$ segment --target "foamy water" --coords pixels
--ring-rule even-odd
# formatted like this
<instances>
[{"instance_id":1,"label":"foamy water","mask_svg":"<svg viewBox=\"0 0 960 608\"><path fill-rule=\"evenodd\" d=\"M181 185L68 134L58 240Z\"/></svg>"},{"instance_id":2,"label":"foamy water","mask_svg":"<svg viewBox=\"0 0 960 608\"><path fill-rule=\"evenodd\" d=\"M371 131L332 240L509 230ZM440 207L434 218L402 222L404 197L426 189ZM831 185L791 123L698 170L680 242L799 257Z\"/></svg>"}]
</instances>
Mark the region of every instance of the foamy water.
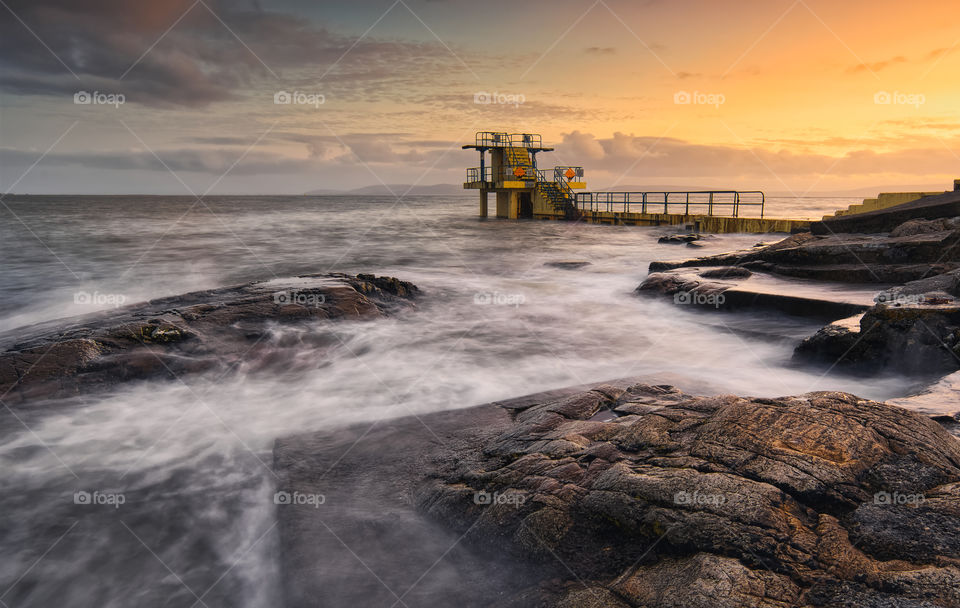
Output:
<instances>
[{"instance_id":1,"label":"foamy water","mask_svg":"<svg viewBox=\"0 0 960 608\"><path fill-rule=\"evenodd\" d=\"M652 259L678 259L753 246L757 235L726 235L706 240L703 249L658 245L654 229L541 222L478 221L474 197L422 197L397 203L391 198L215 198L191 209L193 199L143 198L7 199L28 229L14 220L0 225L0 253L5 261L0 289L0 323L8 342L28 324L150 298L221 285L327 271L383 273L414 282L423 290L416 310L379 320L273 328L270 358L250 357L237 371L128 385L112 393L47 403L13 404L0 416L0 455L2 459L0 600L11 606L281 606L271 446L278 436L467 406L550 388L628 376L647 376L744 395L774 396L837 388L879 400L908 393L912 382L896 377L861 380L792 365L790 358L795 341L817 329L818 323L763 314L710 314L633 293ZM575 272L544 266L547 261L587 260L592 264ZM92 504L74 504L77 492L89 492Z\"/></svg>"}]
</instances>

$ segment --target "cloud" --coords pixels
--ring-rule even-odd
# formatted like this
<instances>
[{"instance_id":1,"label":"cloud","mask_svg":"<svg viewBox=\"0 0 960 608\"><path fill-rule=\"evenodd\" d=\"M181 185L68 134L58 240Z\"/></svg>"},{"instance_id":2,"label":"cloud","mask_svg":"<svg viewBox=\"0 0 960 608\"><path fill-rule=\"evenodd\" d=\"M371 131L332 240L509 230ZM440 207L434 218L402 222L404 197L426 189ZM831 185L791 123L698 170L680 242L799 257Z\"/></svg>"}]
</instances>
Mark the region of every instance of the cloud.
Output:
<instances>
[{"instance_id":1,"label":"cloud","mask_svg":"<svg viewBox=\"0 0 960 608\"><path fill-rule=\"evenodd\" d=\"M867 71L874 72L878 72L893 65L907 62L906 57L901 56L897 56L890 59L872 63L861 63L846 69L847 73L857 73Z\"/></svg>"},{"instance_id":2,"label":"cloud","mask_svg":"<svg viewBox=\"0 0 960 608\"><path fill-rule=\"evenodd\" d=\"M585 49L585 53L589 54L608 55L612 55L616 53L616 49L613 47L603 47L593 46Z\"/></svg>"},{"instance_id":3,"label":"cloud","mask_svg":"<svg viewBox=\"0 0 960 608\"><path fill-rule=\"evenodd\" d=\"M324 81L337 89L339 99L390 99L399 90L415 90L436 82L470 75L448 48L438 42L378 39L372 34L358 43L355 36L335 34L307 19L282 13L240 8L226 0L211 0L196 4L191 0L159 0L133 3L123 0L9 0L10 8L31 30L7 13L0 23L0 87L10 94L68 96L81 89L125 94L128 102L158 107L203 107L216 102L239 99L254 93L308 85L317 88L320 76L329 69ZM52 50L45 49L30 30Z\"/></svg>"},{"instance_id":4,"label":"cloud","mask_svg":"<svg viewBox=\"0 0 960 608\"><path fill-rule=\"evenodd\" d=\"M827 171L844 176L867 176L889 174L935 175L955 172L957 160L953 153L941 146L926 148L919 147L883 152L867 148L853 150L839 156L814 153L800 153L769 148L698 144L674 138L659 138L615 133L610 138L596 138L592 134L575 132L563 134L563 145L557 148L568 159L583 158L582 164L590 170L615 174L629 170L631 177L721 177L729 179L748 177L767 180L779 178L817 177Z\"/></svg>"}]
</instances>

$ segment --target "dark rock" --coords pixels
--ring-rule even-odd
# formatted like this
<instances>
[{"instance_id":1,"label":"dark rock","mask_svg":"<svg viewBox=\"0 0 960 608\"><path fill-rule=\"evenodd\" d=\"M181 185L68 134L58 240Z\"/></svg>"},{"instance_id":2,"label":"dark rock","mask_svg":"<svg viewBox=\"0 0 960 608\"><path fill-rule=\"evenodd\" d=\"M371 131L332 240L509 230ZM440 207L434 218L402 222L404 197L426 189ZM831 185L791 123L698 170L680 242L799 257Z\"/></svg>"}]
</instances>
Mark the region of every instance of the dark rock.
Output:
<instances>
[{"instance_id":1,"label":"dark rock","mask_svg":"<svg viewBox=\"0 0 960 608\"><path fill-rule=\"evenodd\" d=\"M307 509L282 510L282 534L295 560L284 567L293 596L309 601L321 588L359 597L367 590L338 584L333 562L352 568L340 545L328 534L331 525L350 547L362 542L368 555L414 577L437 559L395 525L370 535L372 516L407 522L424 535L430 520L448 532L459 556L443 565L462 563L464 568L432 581L428 596L442 605L487 606L492 599L516 606L957 606L960 601L960 534L960 443L926 416L841 393L822 392L774 399L690 396L668 386L610 384L575 393L525 398L519 410L488 406L397 421L367 437L367 425L280 442L275 453L282 482L321 488L342 500L328 502L321 520ZM462 583L472 590L481 555L504 568L494 577L524 569L528 587L504 577L477 597L461 593ZM392 497L410 494L421 521ZM605 422L589 420L604 409L625 414ZM919 506L893 497L923 495ZM334 465L339 473L319 484ZM398 549L411 561L395 559Z\"/></svg>"},{"instance_id":2,"label":"dark rock","mask_svg":"<svg viewBox=\"0 0 960 608\"><path fill-rule=\"evenodd\" d=\"M689 244L702 239L701 234L684 234L686 235L677 234L675 235L666 235L659 238L657 243L666 244Z\"/></svg>"},{"instance_id":3,"label":"dark rock","mask_svg":"<svg viewBox=\"0 0 960 608\"><path fill-rule=\"evenodd\" d=\"M890 233L891 237L911 236L921 234L935 233L955 229L960 225L960 218L954 217L950 218L941 218L932 220L918 219L909 220L893 229Z\"/></svg>"},{"instance_id":4,"label":"dark rock","mask_svg":"<svg viewBox=\"0 0 960 608\"><path fill-rule=\"evenodd\" d=\"M545 262L544 265L545 266L568 270L575 270L592 264L588 261L572 260L565 260L563 261Z\"/></svg>"},{"instance_id":5,"label":"dark rock","mask_svg":"<svg viewBox=\"0 0 960 608\"><path fill-rule=\"evenodd\" d=\"M869 370L894 369L900 373L919 374L947 373L960 369L960 302L955 297L960 291L960 270L912 282L888 290L878 295L876 304L864 313L857 324L846 319L841 325L831 324L801 343L795 350L795 356L800 359L826 362L832 365L854 366Z\"/></svg>"},{"instance_id":6,"label":"dark rock","mask_svg":"<svg viewBox=\"0 0 960 608\"><path fill-rule=\"evenodd\" d=\"M412 284L389 277L331 275L310 275L209 290L127 306L114 311L43 324L26 330L27 335L5 336L14 343L0 354L0 394L7 394L6 402L76 393L81 390L109 386L121 381L192 373L238 362L247 354L252 361L261 353L267 361L272 347L264 334L267 322L293 323L314 320L349 318L374 318L413 304L410 299L418 290Z\"/></svg>"},{"instance_id":7,"label":"dark rock","mask_svg":"<svg viewBox=\"0 0 960 608\"><path fill-rule=\"evenodd\" d=\"M749 269L735 266L725 266L714 268L687 267L650 274L634 291L639 294L657 294L671 296L675 304L684 306L690 310L732 310L755 309L775 310L795 315L827 319L849 316L869 309L869 296L864 292L845 292L836 290L834 286L824 286L806 285L803 290L783 280L780 284L766 282L754 284L747 280L754 275Z\"/></svg>"},{"instance_id":8,"label":"dark rock","mask_svg":"<svg viewBox=\"0 0 960 608\"><path fill-rule=\"evenodd\" d=\"M721 267L701 271L698 273L701 278L717 278L721 279L726 278L748 278L753 274L749 269L741 267Z\"/></svg>"},{"instance_id":9,"label":"dark rock","mask_svg":"<svg viewBox=\"0 0 960 608\"><path fill-rule=\"evenodd\" d=\"M795 234L773 245L677 262L650 262L650 273L686 267L723 266L742 266L752 270L794 277L853 283L901 283L960 268L960 231L951 228L935 232L909 231L900 236L884 235L840 234L816 235L809 233ZM945 221L943 225L954 225Z\"/></svg>"}]
</instances>

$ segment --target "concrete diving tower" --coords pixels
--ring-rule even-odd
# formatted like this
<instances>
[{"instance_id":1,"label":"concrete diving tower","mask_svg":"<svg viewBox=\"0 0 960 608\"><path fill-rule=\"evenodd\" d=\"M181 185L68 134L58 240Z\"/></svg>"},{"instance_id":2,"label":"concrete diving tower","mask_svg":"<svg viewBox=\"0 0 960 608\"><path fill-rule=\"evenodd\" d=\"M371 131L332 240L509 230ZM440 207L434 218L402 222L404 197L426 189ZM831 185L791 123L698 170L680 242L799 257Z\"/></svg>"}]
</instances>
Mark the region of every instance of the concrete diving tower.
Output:
<instances>
[{"instance_id":1,"label":"concrete diving tower","mask_svg":"<svg viewBox=\"0 0 960 608\"><path fill-rule=\"evenodd\" d=\"M536 154L555 149L543 146L541 134L515 133L491 132L476 132L475 143L464 145L462 149L474 149L480 152L480 167L468 168L464 188L480 190L480 217L488 217L488 193L496 192L496 217L512 219L527 218L556 219L579 219L574 189L585 189L582 167L554 167L549 173L538 168ZM491 152L487 164L487 151Z\"/></svg>"}]
</instances>

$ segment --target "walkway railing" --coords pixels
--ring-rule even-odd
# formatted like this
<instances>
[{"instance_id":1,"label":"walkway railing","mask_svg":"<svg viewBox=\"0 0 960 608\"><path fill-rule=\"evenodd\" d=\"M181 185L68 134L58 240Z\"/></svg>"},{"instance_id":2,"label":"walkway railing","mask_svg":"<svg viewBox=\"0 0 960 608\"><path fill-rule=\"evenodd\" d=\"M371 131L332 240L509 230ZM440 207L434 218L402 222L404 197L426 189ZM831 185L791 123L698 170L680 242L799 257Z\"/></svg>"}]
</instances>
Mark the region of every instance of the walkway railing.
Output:
<instances>
[{"instance_id":1,"label":"walkway railing","mask_svg":"<svg viewBox=\"0 0 960 608\"><path fill-rule=\"evenodd\" d=\"M630 212L649 214L672 214L738 217L742 207L751 208L759 207L760 219L764 216L765 196L762 191L719 191L659 192L580 192L575 194L576 206L585 211Z\"/></svg>"},{"instance_id":2,"label":"walkway railing","mask_svg":"<svg viewBox=\"0 0 960 608\"><path fill-rule=\"evenodd\" d=\"M511 147L542 148L542 138L540 134L493 132L477 132L475 136L475 145L479 147Z\"/></svg>"}]
</instances>

